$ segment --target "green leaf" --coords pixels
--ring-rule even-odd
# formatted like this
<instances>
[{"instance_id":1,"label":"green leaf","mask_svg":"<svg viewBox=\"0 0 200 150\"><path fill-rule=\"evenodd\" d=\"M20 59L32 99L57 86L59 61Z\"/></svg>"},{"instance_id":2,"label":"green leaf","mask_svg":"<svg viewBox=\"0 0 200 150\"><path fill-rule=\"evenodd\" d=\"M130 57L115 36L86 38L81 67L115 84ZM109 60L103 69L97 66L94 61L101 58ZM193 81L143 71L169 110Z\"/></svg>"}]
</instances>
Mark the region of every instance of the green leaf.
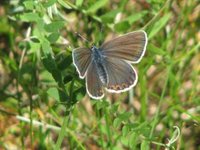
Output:
<instances>
[{"instance_id":1,"label":"green leaf","mask_svg":"<svg viewBox=\"0 0 200 150\"><path fill-rule=\"evenodd\" d=\"M149 34L148 35L149 40L150 39L154 36L164 27L171 17L172 16L171 13L167 13L169 14L165 14L161 19L156 22L150 30Z\"/></svg>"},{"instance_id":2,"label":"green leaf","mask_svg":"<svg viewBox=\"0 0 200 150\"><path fill-rule=\"evenodd\" d=\"M121 11L126 11L124 9L126 8L126 4L127 4L129 0L120 0L118 4L118 6Z\"/></svg>"},{"instance_id":3,"label":"green leaf","mask_svg":"<svg viewBox=\"0 0 200 150\"><path fill-rule=\"evenodd\" d=\"M114 26L115 28L118 32L122 32L126 31L130 28L133 23L137 21L143 17L147 14L147 11L142 11L144 12L136 13L128 17L121 21L114 25L116 26Z\"/></svg>"},{"instance_id":4,"label":"green leaf","mask_svg":"<svg viewBox=\"0 0 200 150\"><path fill-rule=\"evenodd\" d=\"M148 12L149 11L141 11L143 12L135 13L134 14L130 16L125 19L126 20L128 21L130 25L144 17Z\"/></svg>"},{"instance_id":5,"label":"green leaf","mask_svg":"<svg viewBox=\"0 0 200 150\"><path fill-rule=\"evenodd\" d=\"M99 0L97 1L91 6L87 9L86 13L94 13L99 9L101 8L108 3L108 0Z\"/></svg>"},{"instance_id":6,"label":"green leaf","mask_svg":"<svg viewBox=\"0 0 200 150\"><path fill-rule=\"evenodd\" d=\"M20 15L20 19L25 22L37 22L40 18L38 14L36 13L22 13L24 14Z\"/></svg>"},{"instance_id":7,"label":"green leaf","mask_svg":"<svg viewBox=\"0 0 200 150\"><path fill-rule=\"evenodd\" d=\"M112 112L110 113L116 113L118 110L120 104L118 103L114 103L116 104L113 104L110 111Z\"/></svg>"},{"instance_id":8,"label":"green leaf","mask_svg":"<svg viewBox=\"0 0 200 150\"><path fill-rule=\"evenodd\" d=\"M109 12L105 14L100 17L103 22L106 23L113 23L114 20L116 16L119 11L119 9L114 10L110 11Z\"/></svg>"},{"instance_id":9,"label":"green leaf","mask_svg":"<svg viewBox=\"0 0 200 150\"><path fill-rule=\"evenodd\" d=\"M54 79L54 80L60 84L62 83L62 76L60 71L57 67L57 65L53 57L49 54L47 55L44 57L43 57L42 61L45 67L52 75Z\"/></svg>"},{"instance_id":10,"label":"green leaf","mask_svg":"<svg viewBox=\"0 0 200 150\"><path fill-rule=\"evenodd\" d=\"M49 43L55 43L58 39L60 35L59 33L52 33L48 36L48 40L51 42Z\"/></svg>"},{"instance_id":11,"label":"green leaf","mask_svg":"<svg viewBox=\"0 0 200 150\"><path fill-rule=\"evenodd\" d=\"M117 118L115 120L114 118L113 126L114 128L118 128L120 125L122 121L120 120L122 119Z\"/></svg>"},{"instance_id":12,"label":"green leaf","mask_svg":"<svg viewBox=\"0 0 200 150\"><path fill-rule=\"evenodd\" d=\"M27 10L33 10L34 9L34 5L35 5L34 1L30 0L23 2L24 5Z\"/></svg>"},{"instance_id":13,"label":"green leaf","mask_svg":"<svg viewBox=\"0 0 200 150\"><path fill-rule=\"evenodd\" d=\"M36 53L40 54L40 51L37 50L41 49L41 43L39 42L38 44L37 41L33 42L31 42L33 41L29 42L30 46L29 53L31 54L35 54L33 53L38 54Z\"/></svg>"},{"instance_id":14,"label":"green leaf","mask_svg":"<svg viewBox=\"0 0 200 150\"><path fill-rule=\"evenodd\" d=\"M42 49L45 56L48 56L52 51L52 49L48 40L46 39L44 39L40 42L42 43L41 47L42 45Z\"/></svg>"},{"instance_id":15,"label":"green leaf","mask_svg":"<svg viewBox=\"0 0 200 150\"><path fill-rule=\"evenodd\" d=\"M144 136L148 136L150 134L151 128L149 124L149 122L145 121L146 122L142 122L138 123L140 122L134 123L125 124L132 130L130 131L133 131L139 133L137 134L142 134Z\"/></svg>"},{"instance_id":16,"label":"green leaf","mask_svg":"<svg viewBox=\"0 0 200 150\"><path fill-rule=\"evenodd\" d=\"M142 150L149 150L149 142L144 140L143 142L142 140L141 149Z\"/></svg>"},{"instance_id":17,"label":"green leaf","mask_svg":"<svg viewBox=\"0 0 200 150\"><path fill-rule=\"evenodd\" d=\"M72 56L70 55L66 56L65 54L63 57L58 60L57 58L56 61L57 63L58 61L58 67L61 71L62 70L69 68L70 64L71 66L72 60Z\"/></svg>"},{"instance_id":18,"label":"green leaf","mask_svg":"<svg viewBox=\"0 0 200 150\"><path fill-rule=\"evenodd\" d=\"M115 25L114 27L117 32L123 32L127 31L130 27L130 25L128 21L123 21L121 22L120 22L116 24Z\"/></svg>"},{"instance_id":19,"label":"green leaf","mask_svg":"<svg viewBox=\"0 0 200 150\"><path fill-rule=\"evenodd\" d=\"M57 68L55 61L52 57L53 56L49 55L44 57L43 56L42 60L45 67L50 73L51 73L55 72L53 71L58 69Z\"/></svg>"},{"instance_id":20,"label":"green leaf","mask_svg":"<svg viewBox=\"0 0 200 150\"><path fill-rule=\"evenodd\" d=\"M100 129L103 134L107 134L107 129L106 125L102 125L101 124ZM105 118L105 115L102 117Z\"/></svg>"},{"instance_id":21,"label":"green leaf","mask_svg":"<svg viewBox=\"0 0 200 150\"><path fill-rule=\"evenodd\" d=\"M51 6L55 3L56 3L57 0L48 0L44 2L43 5L43 6L47 8Z\"/></svg>"},{"instance_id":22,"label":"green leaf","mask_svg":"<svg viewBox=\"0 0 200 150\"><path fill-rule=\"evenodd\" d=\"M158 47L157 47L154 45L150 43L148 45L148 51L149 51L154 54L163 55L167 54L165 53L167 52L162 49Z\"/></svg>"},{"instance_id":23,"label":"green leaf","mask_svg":"<svg viewBox=\"0 0 200 150\"><path fill-rule=\"evenodd\" d=\"M132 132L130 135L129 141L129 145L131 148L132 149L136 149L137 141L139 135L135 132Z\"/></svg>"},{"instance_id":24,"label":"green leaf","mask_svg":"<svg viewBox=\"0 0 200 150\"><path fill-rule=\"evenodd\" d=\"M126 126L123 126L122 131L123 136L127 136L127 134L128 134L130 130L128 126L124 125Z\"/></svg>"},{"instance_id":25,"label":"green leaf","mask_svg":"<svg viewBox=\"0 0 200 150\"><path fill-rule=\"evenodd\" d=\"M117 117L123 121L125 121L129 119L129 117L133 114L130 112L125 112L121 114Z\"/></svg>"},{"instance_id":26,"label":"green leaf","mask_svg":"<svg viewBox=\"0 0 200 150\"><path fill-rule=\"evenodd\" d=\"M10 24L7 22L2 21L0 17L0 33L6 33L6 34L10 32L10 28L11 28Z\"/></svg>"},{"instance_id":27,"label":"green leaf","mask_svg":"<svg viewBox=\"0 0 200 150\"><path fill-rule=\"evenodd\" d=\"M45 82L51 83L52 85L55 84L55 81L52 76L50 72L46 70L45 69L42 73L41 71L40 81Z\"/></svg>"},{"instance_id":28,"label":"green leaf","mask_svg":"<svg viewBox=\"0 0 200 150\"><path fill-rule=\"evenodd\" d=\"M81 7L83 3L83 0L76 0L76 6Z\"/></svg>"},{"instance_id":29,"label":"green leaf","mask_svg":"<svg viewBox=\"0 0 200 150\"><path fill-rule=\"evenodd\" d=\"M134 123L128 124L132 131L135 131L142 132L144 128L145 128L149 125L147 121L140 123Z\"/></svg>"},{"instance_id":30,"label":"green leaf","mask_svg":"<svg viewBox=\"0 0 200 150\"><path fill-rule=\"evenodd\" d=\"M72 9L72 7L69 2L62 0L58 0L58 1L60 4L61 5L67 9Z\"/></svg>"},{"instance_id":31,"label":"green leaf","mask_svg":"<svg viewBox=\"0 0 200 150\"><path fill-rule=\"evenodd\" d=\"M57 88L50 88L47 90L47 94L51 97L59 101L59 94Z\"/></svg>"},{"instance_id":32,"label":"green leaf","mask_svg":"<svg viewBox=\"0 0 200 150\"><path fill-rule=\"evenodd\" d=\"M66 75L63 80L63 81L65 84L71 81L72 81L73 77L70 75Z\"/></svg>"},{"instance_id":33,"label":"green leaf","mask_svg":"<svg viewBox=\"0 0 200 150\"><path fill-rule=\"evenodd\" d=\"M64 22L62 21L56 21L49 24L46 24L45 26L45 30L48 32L58 32L59 30L59 29L63 28L64 24Z\"/></svg>"},{"instance_id":34,"label":"green leaf","mask_svg":"<svg viewBox=\"0 0 200 150\"><path fill-rule=\"evenodd\" d=\"M121 143L126 146L128 147L129 143L129 141L127 137L123 136L121 136Z\"/></svg>"},{"instance_id":35,"label":"green leaf","mask_svg":"<svg viewBox=\"0 0 200 150\"><path fill-rule=\"evenodd\" d=\"M109 106L109 103L106 101L98 101L96 104L98 110L103 109L101 108L105 108Z\"/></svg>"},{"instance_id":36,"label":"green leaf","mask_svg":"<svg viewBox=\"0 0 200 150\"><path fill-rule=\"evenodd\" d=\"M31 37L30 40L35 43L40 43L40 40L39 39L35 37Z\"/></svg>"},{"instance_id":37,"label":"green leaf","mask_svg":"<svg viewBox=\"0 0 200 150\"><path fill-rule=\"evenodd\" d=\"M29 74L30 75L33 71L34 68L33 67L31 64L24 64L20 71L20 75L27 74L28 75ZM24 80L24 79L23 78L23 80Z\"/></svg>"}]
</instances>

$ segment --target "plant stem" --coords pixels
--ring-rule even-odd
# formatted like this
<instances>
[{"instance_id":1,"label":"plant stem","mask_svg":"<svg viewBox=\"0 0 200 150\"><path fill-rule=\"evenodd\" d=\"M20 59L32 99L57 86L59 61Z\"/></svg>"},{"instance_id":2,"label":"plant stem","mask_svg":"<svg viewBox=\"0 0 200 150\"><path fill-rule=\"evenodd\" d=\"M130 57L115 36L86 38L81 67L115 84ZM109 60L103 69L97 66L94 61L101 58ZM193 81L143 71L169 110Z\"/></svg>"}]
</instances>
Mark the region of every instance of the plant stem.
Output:
<instances>
[{"instance_id":1,"label":"plant stem","mask_svg":"<svg viewBox=\"0 0 200 150\"><path fill-rule=\"evenodd\" d=\"M106 112L104 116L105 116L106 126L108 139L109 141L109 146L111 150L113 149L113 145L112 141L110 128L109 123L109 115L108 108L105 108L104 112L105 111Z\"/></svg>"},{"instance_id":2,"label":"plant stem","mask_svg":"<svg viewBox=\"0 0 200 150\"><path fill-rule=\"evenodd\" d=\"M163 102L164 96L166 92L167 85L169 80L169 74L171 70L171 64L168 68L167 72L167 76L165 82L163 90L161 94L161 95L158 107L157 106L157 110L153 120L153 123L151 131L149 137L151 139L157 123L159 115L162 102Z\"/></svg>"},{"instance_id":3,"label":"plant stem","mask_svg":"<svg viewBox=\"0 0 200 150\"><path fill-rule=\"evenodd\" d=\"M64 138L65 134L65 127L67 126L68 122L68 120L69 116L65 116L63 122L61 129L61 131L59 133L58 139L56 143L55 149L57 150L61 148L60 147Z\"/></svg>"}]
</instances>

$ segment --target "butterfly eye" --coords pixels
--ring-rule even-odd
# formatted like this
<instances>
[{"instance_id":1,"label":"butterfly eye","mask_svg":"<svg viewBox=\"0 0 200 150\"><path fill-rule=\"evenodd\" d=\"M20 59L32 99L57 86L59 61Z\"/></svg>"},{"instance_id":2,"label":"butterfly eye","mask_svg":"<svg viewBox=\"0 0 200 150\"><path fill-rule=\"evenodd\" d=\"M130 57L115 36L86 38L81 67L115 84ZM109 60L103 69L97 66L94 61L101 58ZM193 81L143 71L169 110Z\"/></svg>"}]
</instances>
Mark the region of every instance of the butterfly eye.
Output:
<instances>
[{"instance_id":1,"label":"butterfly eye","mask_svg":"<svg viewBox=\"0 0 200 150\"><path fill-rule=\"evenodd\" d=\"M91 48L94 48L95 47L94 43L90 44L92 45Z\"/></svg>"},{"instance_id":2,"label":"butterfly eye","mask_svg":"<svg viewBox=\"0 0 200 150\"><path fill-rule=\"evenodd\" d=\"M93 45L92 44L91 51L95 51L97 48Z\"/></svg>"}]
</instances>

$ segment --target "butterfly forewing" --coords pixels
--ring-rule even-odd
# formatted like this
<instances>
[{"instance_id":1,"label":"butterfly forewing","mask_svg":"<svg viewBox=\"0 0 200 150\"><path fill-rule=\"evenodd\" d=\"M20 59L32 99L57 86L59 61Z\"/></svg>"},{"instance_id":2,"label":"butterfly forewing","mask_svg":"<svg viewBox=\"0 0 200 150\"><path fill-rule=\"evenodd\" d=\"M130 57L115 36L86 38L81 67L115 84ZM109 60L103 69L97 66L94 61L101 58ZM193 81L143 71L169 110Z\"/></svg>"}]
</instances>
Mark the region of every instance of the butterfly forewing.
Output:
<instances>
[{"instance_id":1,"label":"butterfly forewing","mask_svg":"<svg viewBox=\"0 0 200 150\"><path fill-rule=\"evenodd\" d=\"M102 83L101 82L98 73L97 75L97 70L96 66L97 67L94 62L92 62L89 67L86 74L86 88L89 95L91 97L95 99L99 99L103 97L104 95L102 87Z\"/></svg>"},{"instance_id":2,"label":"butterfly forewing","mask_svg":"<svg viewBox=\"0 0 200 150\"><path fill-rule=\"evenodd\" d=\"M135 85L137 81L137 76L136 72L131 65L124 61L124 60L112 58L106 58L105 60L106 68L108 75L108 84L106 88L107 90L111 92L115 92L117 93L129 90L131 87L135 86Z\"/></svg>"},{"instance_id":3,"label":"butterfly forewing","mask_svg":"<svg viewBox=\"0 0 200 150\"><path fill-rule=\"evenodd\" d=\"M103 44L100 48L102 50L102 54L107 57L110 57L122 59L129 61L133 63L137 63L140 61L144 54L146 49L147 41L147 36L145 32L143 31L135 31L116 38L109 41Z\"/></svg>"},{"instance_id":4,"label":"butterfly forewing","mask_svg":"<svg viewBox=\"0 0 200 150\"><path fill-rule=\"evenodd\" d=\"M73 62L76 67L77 71L78 71L79 75L80 78L84 78L87 70L91 62L91 52L89 48L78 48L74 50L73 50L72 54L73 58Z\"/></svg>"}]
</instances>

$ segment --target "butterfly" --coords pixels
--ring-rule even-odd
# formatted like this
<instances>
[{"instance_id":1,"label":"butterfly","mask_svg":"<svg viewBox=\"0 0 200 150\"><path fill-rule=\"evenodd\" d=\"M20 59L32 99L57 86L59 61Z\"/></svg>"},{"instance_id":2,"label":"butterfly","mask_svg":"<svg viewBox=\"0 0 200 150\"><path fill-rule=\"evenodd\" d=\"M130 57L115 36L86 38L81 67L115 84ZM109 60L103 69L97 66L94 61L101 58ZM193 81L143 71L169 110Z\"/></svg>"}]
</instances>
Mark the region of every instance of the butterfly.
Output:
<instances>
[{"instance_id":1,"label":"butterfly","mask_svg":"<svg viewBox=\"0 0 200 150\"><path fill-rule=\"evenodd\" d=\"M121 36L115 38L109 41L104 43L99 47L93 46L90 48L86 48L82 47L74 49L72 52L73 63L81 79L86 78L86 89L89 96L94 99L100 99L104 97L105 90L112 93L118 93L122 92L127 91L136 85L138 79L136 70L131 66L131 63L137 63L141 60L145 53L147 44L147 36L146 32L141 30L142 31L137 31L131 32Z\"/></svg>"}]
</instances>

